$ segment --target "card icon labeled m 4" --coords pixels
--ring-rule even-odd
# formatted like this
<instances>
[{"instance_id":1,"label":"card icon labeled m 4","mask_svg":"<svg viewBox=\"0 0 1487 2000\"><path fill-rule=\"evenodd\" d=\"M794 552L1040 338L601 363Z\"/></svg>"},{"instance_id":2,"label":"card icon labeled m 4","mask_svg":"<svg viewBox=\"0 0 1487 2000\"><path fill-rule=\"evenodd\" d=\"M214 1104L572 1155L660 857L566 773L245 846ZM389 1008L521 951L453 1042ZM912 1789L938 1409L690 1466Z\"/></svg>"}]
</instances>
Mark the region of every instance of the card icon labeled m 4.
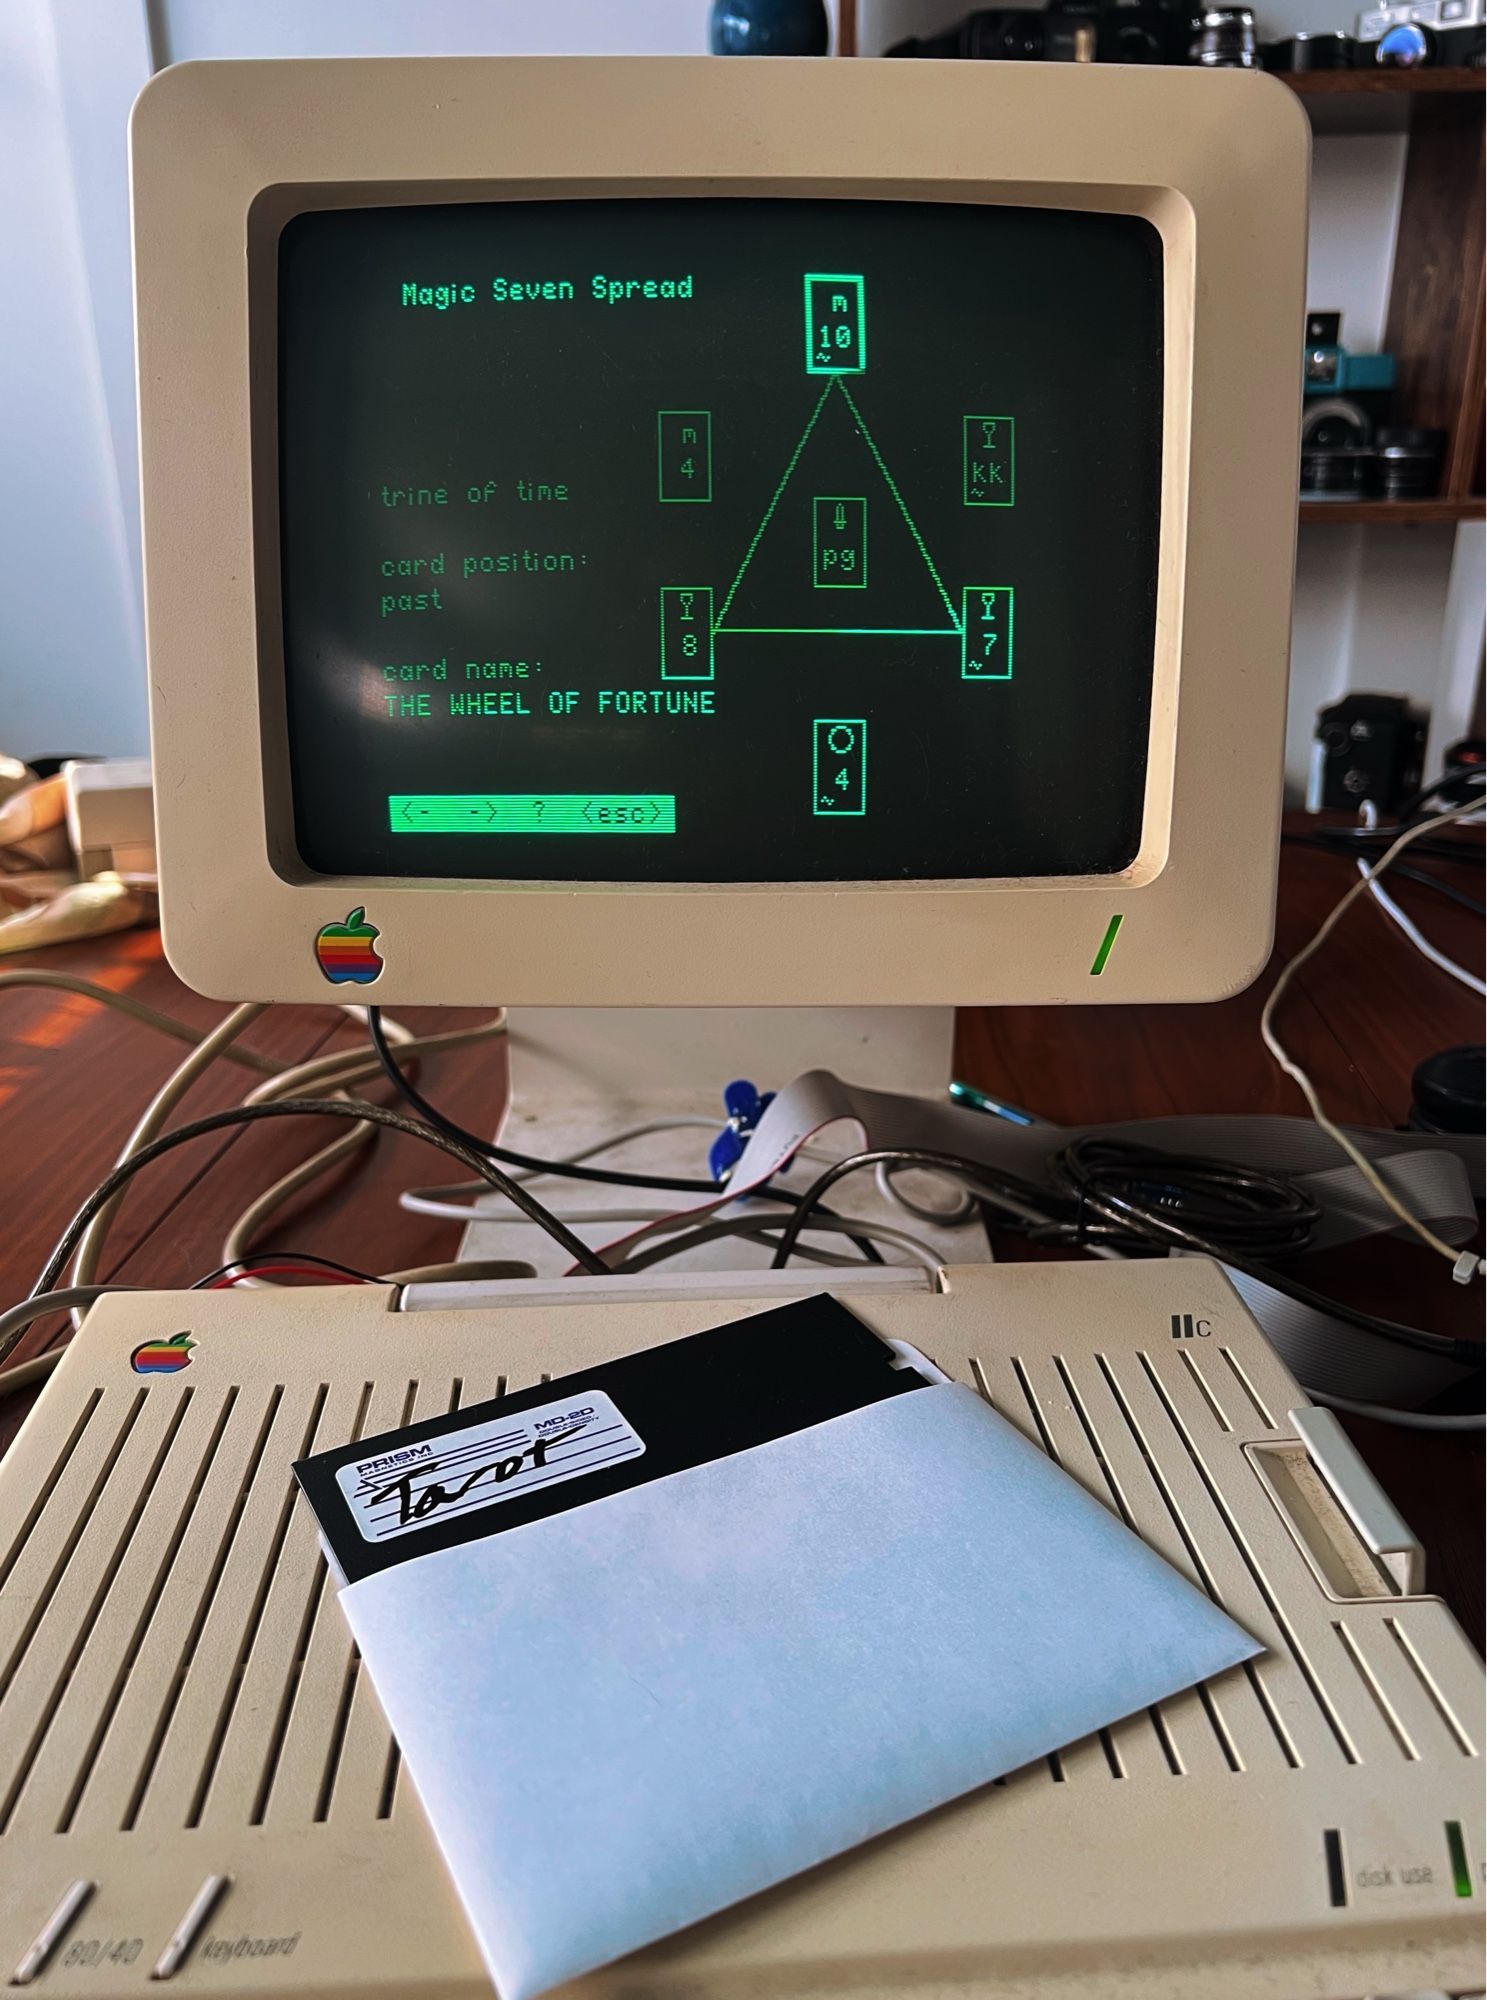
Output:
<instances>
[{"instance_id":1,"label":"card icon labeled m 4","mask_svg":"<svg viewBox=\"0 0 1487 2000\"><path fill-rule=\"evenodd\" d=\"M806 273L804 279L804 301L806 372L817 375L835 375L864 372L866 364L865 337L865 285L863 275Z\"/></svg>"},{"instance_id":2,"label":"card icon labeled m 4","mask_svg":"<svg viewBox=\"0 0 1487 2000\"><path fill-rule=\"evenodd\" d=\"M712 439L711 412L706 410L660 410L657 417L658 497L663 504L704 504L712 501Z\"/></svg>"},{"instance_id":3,"label":"card icon labeled m 4","mask_svg":"<svg viewBox=\"0 0 1487 2000\"><path fill-rule=\"evenodd\" d=\"M867 585L867 502L864 496L813 496L813 584L818 589L861 589Z\"/></svg>"}]
</instances>

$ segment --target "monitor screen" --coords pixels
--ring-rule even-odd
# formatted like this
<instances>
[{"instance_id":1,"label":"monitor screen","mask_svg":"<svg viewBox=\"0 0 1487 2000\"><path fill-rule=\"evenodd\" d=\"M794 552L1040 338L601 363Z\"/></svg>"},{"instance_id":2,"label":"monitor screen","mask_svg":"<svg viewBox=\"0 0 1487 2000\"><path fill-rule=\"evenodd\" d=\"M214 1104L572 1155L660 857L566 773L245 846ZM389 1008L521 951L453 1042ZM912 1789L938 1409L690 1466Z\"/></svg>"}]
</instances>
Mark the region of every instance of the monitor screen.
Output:
<instances>
[{"instance_id":1,"label":"monitor screen","mask_svg":"<svg viewBox=\"0 0 1487 2000\"><path fill-rule=\"evenodd\" d=\"M663 198L370 207L301 213L282 232L278 268L279 472L285 701L297 848L306 867L327 874L503 880L708 883L1053 877L1115 872L1133 861L1141 838L1153 672L1160 505L1163 305L1160 237L1145 220L1100 213L876 200Z\"/></svg>"}]
</instances>

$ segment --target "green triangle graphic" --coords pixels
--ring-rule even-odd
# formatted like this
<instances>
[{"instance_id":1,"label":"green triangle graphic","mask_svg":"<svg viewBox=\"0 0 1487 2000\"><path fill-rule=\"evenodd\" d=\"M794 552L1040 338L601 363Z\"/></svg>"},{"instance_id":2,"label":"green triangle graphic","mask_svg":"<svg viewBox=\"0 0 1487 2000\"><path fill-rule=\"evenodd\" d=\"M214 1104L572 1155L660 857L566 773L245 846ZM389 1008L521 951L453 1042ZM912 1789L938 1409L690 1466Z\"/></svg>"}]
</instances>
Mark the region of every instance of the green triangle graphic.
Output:
<instances>
[{"instance_id":1,"label":"green triangle graphic","mask_svg":"<svg viewBox=\"0 0 1487 2000\"><path fill-rule=\"evenodd\" d=\"M778 633L960 635L961 621L922 537L844 377L832 375L821 390L720 605L714 624L714 633ZM819 588L814 581L813 500L827 496L860 496L863 503L866 582L859 588Z\"/></svg>"}]
</instances>

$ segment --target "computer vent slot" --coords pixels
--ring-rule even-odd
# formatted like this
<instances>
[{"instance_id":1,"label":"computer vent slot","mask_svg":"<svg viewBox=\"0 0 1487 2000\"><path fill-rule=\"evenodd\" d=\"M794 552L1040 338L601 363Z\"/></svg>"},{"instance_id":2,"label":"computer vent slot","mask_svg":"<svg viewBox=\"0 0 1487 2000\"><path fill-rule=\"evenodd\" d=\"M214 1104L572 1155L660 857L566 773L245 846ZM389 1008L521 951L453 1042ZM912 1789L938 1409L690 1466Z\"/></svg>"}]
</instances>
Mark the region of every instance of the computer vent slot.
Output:
<instances>
[{"instance_id":1,"label":"computer vent slot","mask_svg":"<svg viewBox=\"0 0 1487 2000\"><path fill-rule=\"evenodd\" d=\"M970 1373L982 1395L1125 1523L1250 1629L1249 1603L1232 1604L1228 1563L1215 1563L1211 1551L1213 1523L1197 1518L1187 1453L1175 1454L1169 1434L1152 1450L1150 1412L1134 1408L1121 1381L1101 1358L1059 1356L971 1358ZM1261 1659L1102 1732L1084 1756L1064 1755L1064 1775L1109 1779L1237 1773L1253 1768L1297 1768L1304 1761L1273 1686L1277 1663ZM1203 1363L1173 1362L1187 1385L1186 1404L1193 1420L1226 1445L1247 1421L1214 1386Z\"/></svg>"},{"instance_id":2,"label":"computer vent slot","mask_svg":"<svg viewBox=\"0 0 1487 2000\"><path fill-rule=\"evenodd\" d=\"M1346 1655L1354 1667L1402 1754L1408 1761L1418 1761L1420 1753L1409 1733L1406 1725L1385 1687L1365 1656L1355 1635L1339 1620L1333 1620L1333 1628Z\"/></svg>"},{"instance_id":3,"label":"computer vent slot","mask_svg":"<svg viewBox=\"0 0 1487 2000\"><path fill-rule=\"evenodd\" d=\"M1337 1670L1337 1654L1326 1646L1320 1632L1299 1630L1296 1613L1282 1609L1282 1591L1259 1544L1241 1529L1238 1509L1225 1488L1222 1465L1234 1470L1235 1460L1213 1450L1195 1403L1167 1356L1139 1352L1134 1361L1120 1360L1120 1380L1111 1357L1097 1355L1096 1362L1152 1463L1154 1475L1164 1479L1175 1514L1177 1485L1185 1488L1187 1519L1204 1523L1198 1538L1205 1556L1204 1581L1212 1596L1271 1649L1268 1656L1247 1669L1251 1682L1265 1697L1266 1713L1278 1735L1302 1761L1332 1753L1350 1765L1363 1761L1364 1749L1377 1750L1388 1740L1372 1683L1344 1680ZM1228 1360L1263 1421L1269 1416L1232 1356ZM1309 1590L1293 1599L1302 1606L1311 1600ZM1325 1738L1316 1729L1318 1718L1325 1727ZM1293 1558L1288 1545L1279 1560Z\"/></svg>"},{"instance_id":4,"label":"computer vent slot","mask_svg":"<svg viewBox=\"0 0 1487 2000\"><path fill-rule=\"evenodd\" d=\"M1220 1358L1233 1381L1249 1408L1267 1429L1275 1429L1275 1420L1247 1371L1231 1349L1222 1345L1218 1350Z\"/></svg>"},{"instance_id":5,"label":"computer vent slot","mask_svg":"<svg viewBox=\"0 0 1487 2000\"><path fill-rule=\"evenodd\" d=\"M291 1464L304 1454L456 1406L463 1384L395 1379L210 1389L172 1380L88 1394L33 1504L0 1555L0 1836L123 1830L146 1836L192 1827L278 1826L390 1815L397 1794L397 1763L388 1728L355 1655L321 1556L317 1528L292 1479Z\"/></svg>"},{"instance_id":6,"label":"computer vent slot","mask_svg":"<svg viewBox=\"0 0 1487 2000\"><path fill-rule=\"evenodd\" d=\"M1480 1754L1478 1747L1444 1690L1441 1682L1423 1657L1418 1647L1396 1618L1387 1615L1382 1622L1404 1665L1459 1752L1464 1756L1475 1757Z\"/></svg>"},{"instance_id":7,"label":"computer vent slot","mask_svg":"<svg viewBox=\"0 0 1487 2000\"><path fill-rule=\"evenodd\" d=\"M36 1524L51 1502L53 1495L72 1462L80 1443L103 1396L103 1389L95 1387L84 1397L51 1468L18 1526L10 1545L0 1557L0 1592L3 1592L11 1574L26 1548Z\"/></svg>"}]
</instances>

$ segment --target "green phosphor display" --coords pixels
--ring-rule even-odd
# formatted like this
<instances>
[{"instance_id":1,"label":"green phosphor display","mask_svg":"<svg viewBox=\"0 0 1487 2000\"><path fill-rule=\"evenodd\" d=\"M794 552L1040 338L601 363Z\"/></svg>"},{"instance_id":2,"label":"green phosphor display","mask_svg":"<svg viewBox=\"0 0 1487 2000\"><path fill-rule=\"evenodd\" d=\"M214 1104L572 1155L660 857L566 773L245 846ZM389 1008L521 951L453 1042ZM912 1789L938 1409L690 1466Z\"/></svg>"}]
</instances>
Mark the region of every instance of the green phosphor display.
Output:
<instances>
[{"instance_id":1,"label":"green phosphor display","mask_svg":"<svg viewBox=\"0 0 1487 2000\"><path fill-rule=\"evenodd\" d=\"M1151 709L1159 523L1163 301L1160 239L1141 219L1073 211L784 198L515 202L314 210L291 220L279 240L278 420L284 691L296 843L302 862L321 873L621 882L846 881L1114 874L1139 851Z\"/></svg>"}]
</instances>

